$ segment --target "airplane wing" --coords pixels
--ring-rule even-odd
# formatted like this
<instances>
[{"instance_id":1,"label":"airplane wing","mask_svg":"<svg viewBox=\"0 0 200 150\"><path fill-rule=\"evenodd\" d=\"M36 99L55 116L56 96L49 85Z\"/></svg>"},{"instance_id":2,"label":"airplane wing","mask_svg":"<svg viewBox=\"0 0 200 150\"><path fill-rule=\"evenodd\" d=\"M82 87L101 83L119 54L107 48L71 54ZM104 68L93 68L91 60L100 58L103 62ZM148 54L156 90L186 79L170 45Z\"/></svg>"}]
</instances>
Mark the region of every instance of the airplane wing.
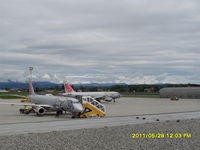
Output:
<instances>
[{"instance_id":1,"label":"airplane wing","mask_svg":"<svg viewBox=\"0 0 200 150\"><path fill-rule=\"evenodd\" d=\"M51 105L41 104L27 103L22 102L20 103L4 102L0 102L0 104L8 105L12 105L23 106L38 106L46 108L52 108L52 106Z\"/></svg>"}]
</instances>

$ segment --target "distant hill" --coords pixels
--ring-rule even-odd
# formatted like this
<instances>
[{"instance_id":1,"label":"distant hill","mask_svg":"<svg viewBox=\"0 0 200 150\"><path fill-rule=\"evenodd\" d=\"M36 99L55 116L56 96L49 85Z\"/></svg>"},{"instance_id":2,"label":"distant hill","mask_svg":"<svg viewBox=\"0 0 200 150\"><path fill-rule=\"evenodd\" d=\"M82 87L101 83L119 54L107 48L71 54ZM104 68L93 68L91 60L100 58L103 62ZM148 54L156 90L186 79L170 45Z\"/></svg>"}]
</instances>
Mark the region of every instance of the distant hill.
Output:
<instances>
[{"instance_id":1,"label":"distant hill","mask_svg":"<svg viewBox=\"0 0 200 150\"><path fill-rule=\"evenodd\" d=\"M0 82L0 88L3 89L8 88L12 88L27 89L28 88L28 84L26 83L16 82L10 81L8 82ZM41 88L45 88L57 86L61 86L63 85L49 82L33 82L33 86L36 87Z\"/></svg>"},{"instance_id":2,"label":"distant hill","mask_svg":"<svg viewBox=\"0 0 200 150\"><path fill-rule=\"evenodd\" d=\"M89 83L87 84L72 84L74 88L85 87L105 87L107 88L112 87L117 85L125 88L129 86L130 88L131 86L138 87L162 87L160 88L167 87L200 87L200 85L198 84L167 84L169 83L163 84L162 83L156 84L133 84L129 85L125 83ZM0 89L11 88L27 89L28 88L28 84L26 83L10 81L6 81L8 82L0 82ZM63 85L64 84L59 84L46 81L42 81L40 82L33 82L33 86L39 88L57 87L62 87Z\"/></svg>"},{"instance_id":3,"label":"distant hill","mask_svg":"<svg viewBox=\"0 0 200 150\"><path fill-rule=\"evenodd\" d=\"M11 88L27 89L28 88L28 84L27 83L23 83L19 82L7 81L9 82L0 82L0 89ZM82 86L85 87L111 87L117 85L123 86L127 86L127 84L123 83L118 83L120 84L116 83L91 83L89 84L72 84L73 86L77 88ZM64 84L60 84L44 81L42 82L33 82L33 86L39 88L45 88L59 86L57 87L62 87L63 85Z\"/></svg>"},{"instance_id":4,"label":"distant hill","mask_svg":"<svg viewBox=\"0 0 200 150\"><path fill-rule=\"evenodd\" d=\"M15 88L26 89L27 88L27 84L18 82L12 82L8 81L10 82L0 82L0 87L1 89L10 88Z\"/></svg>"}]
</instances>

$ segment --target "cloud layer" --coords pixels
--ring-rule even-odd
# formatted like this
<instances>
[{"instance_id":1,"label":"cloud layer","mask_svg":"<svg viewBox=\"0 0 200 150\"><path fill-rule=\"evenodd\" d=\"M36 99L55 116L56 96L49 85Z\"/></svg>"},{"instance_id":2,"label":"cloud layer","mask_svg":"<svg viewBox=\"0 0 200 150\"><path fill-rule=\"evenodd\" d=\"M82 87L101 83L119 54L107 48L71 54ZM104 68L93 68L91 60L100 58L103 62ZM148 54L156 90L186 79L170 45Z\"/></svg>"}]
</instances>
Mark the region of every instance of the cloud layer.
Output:
<instances>
[{"instance_id":1,"label":"cloud layer","mask_svg":"<svg viewBox=\"0 0 200 150\"><path fill-rule=\"evenodd\" d=\"M25 81L27 76L27 70L30 65L34 67L35 80L45 80L57 82L61 82L67 80L72 83L87 82L123 82L132 84L145 83L199 83L200 69L200 32L199 28L200 24L200 4L199 0L170 0L166 1L154 0L112 0L108 1L102 0L56 0L45 0L41 1L37 0L32 0L6 1L0 0L0 65L1 69L0 76L0 81L10 80L19 81Z\"/></svg>"}]
</instances>

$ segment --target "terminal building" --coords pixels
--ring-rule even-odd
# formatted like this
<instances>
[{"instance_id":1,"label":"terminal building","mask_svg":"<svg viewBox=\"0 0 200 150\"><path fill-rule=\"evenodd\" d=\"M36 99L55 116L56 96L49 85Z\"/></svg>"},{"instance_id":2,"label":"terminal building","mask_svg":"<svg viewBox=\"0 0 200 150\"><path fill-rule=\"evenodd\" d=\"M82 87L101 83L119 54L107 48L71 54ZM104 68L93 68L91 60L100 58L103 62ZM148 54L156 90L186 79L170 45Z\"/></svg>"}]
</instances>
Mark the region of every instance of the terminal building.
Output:
<instances>
[{"instance_id":1,"label":"terminal building","mask_svg":"<svg viewBox=\"0 0 200 150\"><path fill-rule=\"evenodd\" d=\"M163 98L168 98L173 97L175 96L179 98L200 99L200 87L182 87L178 88L172 87L174 88L164 88L160 89L159 94L160 92L160 97Z\"/></svg>"}]
</instances>

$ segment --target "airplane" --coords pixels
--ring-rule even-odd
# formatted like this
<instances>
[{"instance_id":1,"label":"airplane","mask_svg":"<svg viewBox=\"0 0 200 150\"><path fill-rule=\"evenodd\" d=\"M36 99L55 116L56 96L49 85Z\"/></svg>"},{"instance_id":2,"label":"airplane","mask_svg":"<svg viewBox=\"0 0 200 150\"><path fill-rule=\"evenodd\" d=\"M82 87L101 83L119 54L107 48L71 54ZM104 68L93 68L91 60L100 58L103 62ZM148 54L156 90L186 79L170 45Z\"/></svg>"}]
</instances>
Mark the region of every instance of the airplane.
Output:
<instances>
[{"instance_id":1,"label":"airplane","mask_svg":"<svg viewBox=\"0 0 200 150\"><path fill-rule=\"evenodd\" d=\"M32 83L32 81L29 81L29 95L26 97L17 95L20 97L27 98L31 101L27 103L23 102L24 103L10 103L0 102L0 104L8 104L15 105L30 106L33 108L34 112L36 112L37 115L43 115L48 111L54 111L56 112L58 116L64 111L70 112L72 115L72 117L75 117L83 112L83 109L84 111L82 104L78 101L80 100L70 97L57 96L49 95L41 95L35 94ZM16 94L15 96L17 96Z\"/></svg>"},{"instance_id":2,"label":"airplane","mask_svg":"<svg viewBox=\"0 0 200 150\"><path fill-rule=\"evenodd\" d=\"M111 102L113 99L114 103L116 98L120 98L120 93L112 91L110 92L78 92L74 91L70 84L69 83L65 83L64 85L65 93L61 94L64 96L70 96L74 97L81 96L92 96L90 97L94 98L99 101L102 100L109 102Z\"/></svg>"}]
</instances>

